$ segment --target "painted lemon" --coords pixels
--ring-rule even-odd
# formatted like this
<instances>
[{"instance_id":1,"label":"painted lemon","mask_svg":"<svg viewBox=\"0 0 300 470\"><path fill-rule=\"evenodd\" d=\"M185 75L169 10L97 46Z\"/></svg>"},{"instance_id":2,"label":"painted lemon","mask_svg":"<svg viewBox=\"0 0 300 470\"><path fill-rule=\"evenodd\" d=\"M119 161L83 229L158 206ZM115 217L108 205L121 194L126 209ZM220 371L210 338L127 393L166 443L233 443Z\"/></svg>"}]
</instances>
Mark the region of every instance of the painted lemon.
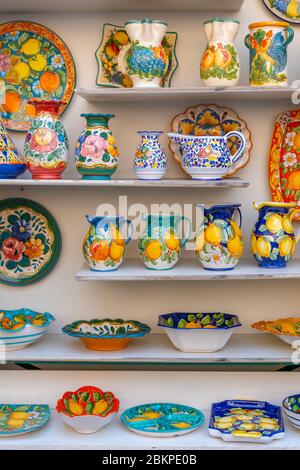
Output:
<instances>
[{"instance_id":1,"label":"painted lemon","mask_svg":"<svg viewBox=\"0 0 300 470\"><path fill-rule=\"evenodd\" d=\"M228 241L227 246L228 250L231 255L232 256L240 258L241 254L242 256L243 248L243 244L239 236L237 234L236 236Z\"/></svg>"},{"instance_id":2,"label":"painted lemon","mask_svg":"<svg viewBox=\"0 0 300 470\"><path fill-rule=\"evenodd\" d=\"M32 38L28 40L22 45L21 50L24 54L29 56L31 55L35 55L39 53L41 46L41 42L37 39Z\"/></svg>"},{"instance_id":3,"label":"painted lemon","mask_svg":"<svg viewBox=\"0 0 300 470\"><path fill-rule=\"evenodd\" d=\"M20 82L23 80L27 80L30 74L30 69L27 63L23 62L19 62L14 68L13 70L15 71L18 77L18 81Z\"/></svg>"},{"instance_id":4,"label":"painted lemon","mask_svg":"<svg viewBox=\"0 0 300 470\"><path fill-rule=\"evenodd\" d=\"M234 230L235 234L239 236L241 238L243 237L242 232L240 228L235 221L231 220L229 220L230 223L233 230Z\"/></svg>"},{"instance_id":5,"label":"painted lemon","mask_svg":"<svg viewBox=\"0 0 300 470\"><path fill-rule=\"evenodd\" d=\"M142 416L145 418L150 419L155 419L160 417L161 415L161 413L160 412L148 411L146 412L144 412Z\"/></svg>"},{"instance_id":6,"label":"painted lemon","mask_svg":"<svg viewBox=\"0 0 300 470\"><path fill-rule=\"evenodd\" d=\"M270 256L271 250L271 246L270 242L266 240L262 237L259 237L256 242L256 245L257 253L262 257L268 258Z\"/></svg>"},{"instance_id":7,"label":"painted lemon","mask_svg":"<svg viewBox=\"0 0 300 470\"><path fill-rule=\"evenodd\" d=\"M24 424L24 420L18 419L14 419L10 418L9 420L8 418L7 425L10 427L15 428L19 428L23 426Z\"/></svg>"},{"instance_id":8,"label":"painted lemon","mask_svg":"<svg viewBox=\"0 0 300 470\"><path fill-rule=\"evenodd\" d=\"M108 404L105 400L101 399L100 401L96 402L94 406L93 413L95 415L99 415L106 411L109 405Z\"/></svg>"},{"instance_id":9,"label":"painted lemon","mask_svg":"<svg viewBox=\"0 0 300 470\"><path fill-rule=\"evenodd\" d=\"M82 415L84 411L83 406L75 401L70 400L68 403L69 404L69 408L72 414L77 415Z\"/></svg>"},{"instance_id":10,"label":"painted lemon","mask_svg":"<svg viewBox=\"0 0 300 470\"><path fill-rule=\"evenodd\" d=\"M167 246L169 250L173 250L178 251L180 247L180 243L178 238L172 233L168 233L165 239L165 241Z\"/></svg>"},{"instance_id":11,"label":"painted lemon","mask_svg":"<svg viewBox=\"0 0 300 470\"><path fill-rule=\"evenodd\" d=\"M215 52L215 62L217 66L221 68L225 68L229 66L232 60L232 56L230 52L227 49L223 48L217 48L217 50Z\"/></svg>"},{"instance_id":12,"label":"painted lemon","mask_svg":"<svg viewBox=\"0 0 300 470\"><path fill-rule=\"evenodd\" d=\"M288 215L285 215L282 220L282 224L284 231L290 234L294 232L293 226Z\"/></svg>"},{"instance_id":13,"label":"painted lemon","mask_svg":"<svg viewBox=\"0 0 300 470\"><path fill-rule=\"evenodd\" d=\"M117 227L113 224L110 224L111 235L113 240L116 244L121 246L125 246L125 242L124 238Z\"/></svg>"},{"instance_id":14,"label":"painted lemon","mask_svg":"<svg viewBox=\"0 0 300 470\"><path fill-rule=\"evenodd\" d=\"M179 422L177 423L172 423L172 426L175 427L182 429L188 428L191 427L191 423L183 422Z\"/></svg>"},{"instance_id":15,"label":"painted lemon","mask_svg":"<svg viewBox=\"0 0 300 470\"><path fill-rule=\"evenodd\" d=\"M46 57L42 54L37 54L37 55L33 57L29 60L29 64L30 68L34 71L39 72L43 71L45 69L47 65L47 61Z\"/></svg>"},{"instance_id":16,"label":"painted lemon","mask_svg":"<svg viewBox=\"0 0 300 470\"><path fill-rule=\"evenodd\" d=\"M196 328L200 328L200 325L192 321L187 323L186 322L185 328L189 329Z\"/></svg>"},{"instance_id":17,"label":"painted lemon","mask_svg":"<svg viewBox=\"0 0 300 470\"><path fill-rule=\"evenodd\" d=\"M106 240L98 241L97 240L92 243L90 250L93 259L97 261L102 261L106 260L109 254L109 248L108 243Z\"/></svg>"},{"instance_id":18,"label":"painted lemon","mask_svg":"<svg viewBox=\"0 0 300 470\"><path fill-rule=\"evenodd\" d=\"M275 214L266 219L266 226L268 230L272 233L276 233L282 229L283 228L282 223L282 219L281 215Z\"/></svg>"},{"instance_id":19,"label":"painted lemon","mask_svg":"<svg viewBox=\"0 0 300 470\"><path fill-rule=\"evenodd\" d=\"M22 420L26 420L28 417L28 413L26 412L19 411L15 411L11 413L10 418L15 419Z\"/></svg>"},{"instance_id":20,"label":"painted lemon","mask_svg":"<svg viewBox=\"0 0 300 470\"><path fill-rule=\"evenodd\" d=\"M110 258L114 261L118 261L122 258L124 250L124 247L120 245L119 245L114 241L110 244L109 253Z\"/></svg>"},{"instance_id":21,"label":"painted lemon","mask_svg":"<svg viewBox=\"0 0 300 470\"><path fill-rule=\"evenodd\" d=\"M296 245L296 239L293 239L292 244L291 252L291 256L294 256Z\"/></svg>"},{"instance_id":22,"label":"painted lemon","mask_svg":"<svg viewBox=\"0 0 300 470\"><path fill-rule=\"evenodd\" d=\"M200 68L204 70L209 70L207 69L211 68L214 63L215 59L215 55L213 51L211 49L207 49L204 53L202 57Z\"/></svg>"},{"instance_id":23,"label":"painted lemon","mask_svg":"<svg viewBox=\"0 0 300 470\"><path fill-rule=\"evenodd\" d=\"M254 255L257 253L256 244L256 236L253 234L252 234L250 242L251 248L251 250Z\"/></svg>"},{"instance_id":24,"label":"painted lemon","mask_svg":"<svg viewBox=\"0 0 300 470\"><path fill-rule=\"evenodd\" d=\"M151 260L156 260L161 257L162 249L161 244L159 240L153 240L148 243L146 247L146 253L147 257Z\"/></svg>"},{"instance_id":25,"label":"painted lemon","mask_svg":"<svg viewBox=\"0 0 300 470\"><path fill-rule=\"evenodd\" d=\"M280 255L283 257L290 254L292 249L293 241L290 237L287 236L278 244Z\"/></svg>"},{"instance_id":26,"label":"painted lemon","mask_svg":"<svg viewBox=\"0 0 300 470\"><path fill-rule=\"evenodd\" d=\"M210 222L206 230L205 231L205 238L207 242L213 244L213 245L217 245L221 242L222 236L221 228Z\"/></svg>"},{"instance_id":27,"label":"painted lemon","mask_svg":"<svg viewBox=\"0 0 300 470\"><path fill-rule=\"evenodd\" d=\"M195 245L196 251L198 252L202 251L204 244L204 233L203 231L196 236Z\"/></svg>"}]
</instances>

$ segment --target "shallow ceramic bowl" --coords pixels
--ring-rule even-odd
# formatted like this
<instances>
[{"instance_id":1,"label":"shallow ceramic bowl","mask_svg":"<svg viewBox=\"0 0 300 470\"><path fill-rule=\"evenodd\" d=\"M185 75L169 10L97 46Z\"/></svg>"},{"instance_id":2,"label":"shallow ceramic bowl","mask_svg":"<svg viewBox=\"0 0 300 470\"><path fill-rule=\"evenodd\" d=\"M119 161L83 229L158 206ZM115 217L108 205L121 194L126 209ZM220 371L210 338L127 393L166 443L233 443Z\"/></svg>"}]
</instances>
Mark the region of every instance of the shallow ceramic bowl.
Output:
<instances>
[{"instance_id":1,"label":"shallow ceramic bowl","mask_svg":"<svg viewBox=\"0 0 300 470\"><path fill-rule=\"evenodd\" d=\"M298 342L300 339L300 318L290 318L280 319L272 321L262 321L251 324L252 328L256 329L265 333L269 333L274 335L286 343L290 345L295 349L297 349L299 344ZM287 326L290 330L291 327L294 328L294 333L287 334ZM296 332L299 331L299 333Z\"/></svg>"},{"instance_id":2,"label":"shallow ceramic bowl","mask_svg":"<svg viewBox=\"0 0 300 470\"><path fill-rule=\"evenodd\" d=\"M238 316L224 313L182 313L175 313L160 315L159 318L158 326L164 328L167 334L176 348L183 352L214 352L220 350L225 346L233 332L233 329L241 326Z\"/></svg>"},{"instance_id":3,"label":"shallow ceramic bowl","mask_svg":"<svg viewBox=\"0 0 300 470\"><path fill-rule=\"evenodd\" d=\"M3 179L14 179L21 175L21 174L25 172L26 168L26 164L16 164L2 163L4 164L0 164L0 178Z\"/></svg>"},{"instance_id":4,"label":"shallow ceramic bowl","mask_svg":"<svg viewBox=\"0 0 300 470\"><path fill-rule=\"evenodd\" d=\"M91 434L97 432L112 422L115 418L118 413L115 412L105 417L93 415L74 416L72 417L66 415L62 413L60 415L63 422L67 425L71 427L76 431L82 434Z\"/></svg>"},{"instance_id":5,"label":"shallow ceramic bowl","mask_svg":"<svg viewBox=\"0 0 300 470\"><path fill-rule=\"evenodd\" d=\"M282 403L283 410L288 419L293 426L299 429L300 429L300 394L296 394L296 395L289 396L284 399Z\"/></svg>"}]
</instances>

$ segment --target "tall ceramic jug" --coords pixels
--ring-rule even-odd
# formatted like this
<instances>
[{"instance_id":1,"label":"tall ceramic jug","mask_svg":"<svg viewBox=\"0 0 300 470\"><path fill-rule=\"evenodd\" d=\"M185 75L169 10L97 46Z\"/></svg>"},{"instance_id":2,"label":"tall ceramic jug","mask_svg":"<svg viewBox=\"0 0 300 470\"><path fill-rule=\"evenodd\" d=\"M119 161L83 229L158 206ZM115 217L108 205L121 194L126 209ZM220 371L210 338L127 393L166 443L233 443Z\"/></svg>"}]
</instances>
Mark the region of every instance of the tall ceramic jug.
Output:
<instances>
[{"instance_id":1,"label":"tall ceramic jug","mask_svg":"<svg viewBox=\"0 0 300 470\"><path fill-rule=\"evenodd\" d=\"M23 158L19 153L12 140L8 134L4 124L0 121L0 179L13 179L22 174L26 170L26 166L24 162Z\"/></svg>"},{"instance_id":2,"label":"tall ceramic jug","mask_svg":"<svg viewBox=\"0 0 300 470\"><path fill-rule=\"evenodd\" d=\"M240 63L237 51L233 41L237 34L239 29L239 21L231 19L218 18L214 18L204 22L204 30L207 40L207 45L202 57L200 67L200 76L205 86L213 87L224 86L234 86L238 83L240 75Z\"/></svg>"},{"instance_id":3,"label":"tall ceramic jug","mask_svg":"<svg viewBox=\"0 0 300 470\"><path fill-rule=\"evenodd\" d=\"M252 232L251 241L251 250L259 266L265 268L281 268L286 267L287 263L294 254L295 246L300 238L300 228L295 235L292 221L295 214L299 215L300 210L295 203L265 202L254 202L253 205L259 212L257 221Z\"/></svg>"},{"instance_id":4,"label":"tall ceramic jug","mask_svg":"<svg viewBox=\"0 0 300 470\"><path fill-rule=\"evenodd\" d=\"M165 50L161 44L167 29L167 25L164 21L145 19L138 21L129 21L125 23L125 29L131 41L131 45L124 57L126 71L132 80L134 87L159 87L162 79L168 67L168 58Z\"/></svg>"},{"instance_id":5,"label":"tall ceramic jug","mask_svg":"<svg viewBox=\"0 0 300 470\"><path fill-rule=\"evenodd\" d=\"M139 179L148 180L158 180L162 178L166 172L167 166L167 158L164 150L159 141L159 137L164 133L160 131L138 131L141 137L141 142L136 151L134 165L134 172Z\"/></svg>"},{"instance_id":6,"label":"tall ceramic jug","mask_svg":"<svg viewBox=\"0 0 300 470\"><path fill-rule=\"evenodd\" d=\"M197 231L195 243L196 253L205 269L214 270L228 270L233 269L238 262L242 255L243 249L243 237L241 229L242 217L240 209L241 204L219 204L206 207L202 204L197 204L197 207L200 212L200 218L201 222ZM234 219L235 213L239 215L239 224Z\"/></svg>"}]
</instances>

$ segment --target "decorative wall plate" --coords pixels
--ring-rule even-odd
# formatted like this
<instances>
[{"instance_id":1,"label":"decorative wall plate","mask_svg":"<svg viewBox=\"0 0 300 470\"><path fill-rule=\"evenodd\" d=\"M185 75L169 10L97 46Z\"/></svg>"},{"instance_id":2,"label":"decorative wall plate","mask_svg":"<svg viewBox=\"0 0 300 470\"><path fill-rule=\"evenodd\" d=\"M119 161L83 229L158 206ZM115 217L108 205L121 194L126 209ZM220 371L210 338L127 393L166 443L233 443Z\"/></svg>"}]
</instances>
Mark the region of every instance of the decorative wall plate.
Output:
<instances>
[{"instance_id":1,"label":"decorative wall plate","mask_svg":"<svg viewBox=\"0 0 300 470\"><path fill-rule=\"evenodd\" d=\"M12 437L34 431L38 430L47 424L51 414L49 406L44 404L0 404L0 437Z\"/></svg>"},{"instance_id":2,"label":"decorative wall plate","mask_svg":"<svg viewBox=\"0 0 300 470\"><path fill-rule=\"evenodd\" d=\"M11 198L0 201L0 283L19 286L31 284L40 280L48 274L53 269L57 262L61 251L61 235L59 227L56 221L47 209L38 203L28 199L14 198Z\"/></svg>"},{"instance_id":3,"label":"decorative wall plate","mask_svg":"<svg viewBox=\"0 0 300 470\"><path fill-rule=\"evenodd\" d=\"M291 23L300 24L300 4L299 0L262 0L265 5L268 9L270 11L276 16Z\"/></svg>"},{"instance_id":4,"label":"decorative wall plate","mask_svg":"<svg viewBox=\"0 0 300 470\"><path fill-rule=\"evenodd\" d=\"M12 21L0 25L0 41L1 45L0 60L0 81L5 88L3 103L0 107L1 116L7 129L18 131L27 131L30 126L30 122L35 113L34 107L26 102L30 99L37 98L63 100L66 104L60 109L60 114L63 112L72 98L76 81L76 74L74 61L70 51L63 40L51 30L40 24L27 21Z\"/></svg>"},{"instance_id":5,"label":"decorative wall plate","mask_svg":"<svg viewBox=\"0 0 300 470\"><path fill-rule=\"evenodd\" d=\"M123 87L128 88L132 87L132 80L125 71L124 62L124 57L126 52L130 46L130 41L124 27L106 23L103 26L102 40L95 54L98 66L98 71L96 81L96 85L110 87ZM161 87L170 87L173 75L178 66L178 61L176 55L177 32L167 32L163 39L162 44L169 58L169 63L168 68L161 82Z\"/></svg>"},{"instance_id":6,"label":"decorative wall plate","mask_svg":"<svg viewBox=\"0 0 300 470\"><path fill-rule=\"evenodd\" d=\"M245 121L239 117L235 111L229 108L221 107L211 104L200 104L200 105L189 107L182 113L175 116L171 123L171 132L180 133L186 135L201 135L217 136L224 135L231 131L238 131L242 133L246 140L246 146L242 158L232 165L226 176L232 176L238 170L246 165L250 158L250 153L252 146L251 133ZM182 158L175 144L170 143L170 148L176 161L185 172L181 163ZM236 137L232 137L229 145L232 156L238 149L238 141Z\"/></svg>"}]
</instances>

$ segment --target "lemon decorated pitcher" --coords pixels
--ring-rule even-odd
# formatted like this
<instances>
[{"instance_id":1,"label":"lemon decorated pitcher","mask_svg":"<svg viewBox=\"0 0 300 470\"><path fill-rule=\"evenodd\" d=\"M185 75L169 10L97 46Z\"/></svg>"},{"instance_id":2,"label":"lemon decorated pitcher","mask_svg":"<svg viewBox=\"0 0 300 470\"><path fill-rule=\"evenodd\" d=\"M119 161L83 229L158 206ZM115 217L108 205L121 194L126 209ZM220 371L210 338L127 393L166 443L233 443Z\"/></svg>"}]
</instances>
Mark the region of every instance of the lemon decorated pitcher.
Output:
<instances>
[{"instance_id":1,"label":"lemon decorated pitcher","mask_svg":"<svg viewBox=\"0 0 300 470\"><path fill-rule=\"evenodd\" d=\"M293 218L296 213L300 214L300 208L294 203L266 202L254 202L253 205L259 212L257 221L252 232L251 241L251 249L253 254L256 259L259 266L265 268L281 268L286 267L287 263L294 254L295 246L300 238L300 228L295 236L295 234L292 222Z\"/></svg>"}]
</instances>

